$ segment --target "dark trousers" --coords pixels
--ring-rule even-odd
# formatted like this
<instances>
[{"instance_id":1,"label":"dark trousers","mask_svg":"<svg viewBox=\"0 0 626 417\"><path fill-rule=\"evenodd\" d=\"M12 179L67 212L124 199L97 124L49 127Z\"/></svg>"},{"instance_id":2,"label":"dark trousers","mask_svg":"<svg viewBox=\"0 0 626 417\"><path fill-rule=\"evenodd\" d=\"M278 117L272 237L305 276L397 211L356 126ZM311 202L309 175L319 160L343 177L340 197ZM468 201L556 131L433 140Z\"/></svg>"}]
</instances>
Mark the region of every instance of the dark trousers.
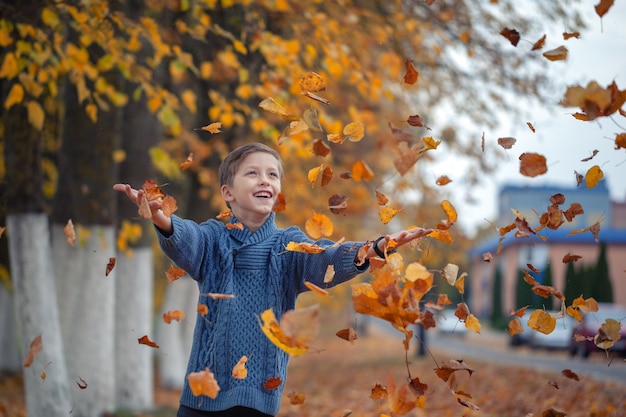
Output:
<instances>
[{"instance_id":1,"label":"dark trousers","mask_svg":"<svg viewBox=\"0 0 626 417\"><path fill-rule=\"evenodd\" d=\"M207 411L194 409L180 404L177 414L177 417L272 417L271 415L265 414L257 410L250 408L239 406L220 411Z\"/></svg>"}]
</instances>

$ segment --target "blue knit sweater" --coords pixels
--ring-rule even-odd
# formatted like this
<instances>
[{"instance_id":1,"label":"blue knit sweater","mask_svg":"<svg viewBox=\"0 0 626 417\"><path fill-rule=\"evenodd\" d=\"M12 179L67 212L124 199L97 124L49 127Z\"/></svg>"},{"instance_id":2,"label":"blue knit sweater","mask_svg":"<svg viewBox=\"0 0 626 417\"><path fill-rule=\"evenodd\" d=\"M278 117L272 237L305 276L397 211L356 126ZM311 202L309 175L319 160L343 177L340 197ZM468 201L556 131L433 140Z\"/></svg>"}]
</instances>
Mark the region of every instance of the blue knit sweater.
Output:
<instances>
[{"instance_id":1,"label":"blue knit sweater","mask_svg":"<svg viewBox=\"0 0 626 417\"><path fill-rule=\"evenodd\" d=\"M157 232L160 246L166 255L179 267L183 269L199 284L199 303L208 305L208 314L197 318L187 373L203 371L207 367L213 372L220 387L219 395L214 399L205 396L195 397L192 393L186 378L180 401L185 406L202 410L217 411L239 406L253 408L270 415L277 415L286 378L289 356L274 345L261 331L258 319L264 310L272 307L279 321L284 312L294 308L298 294L308 290L304 284L305 280L324 288L323 278L329 264L334 266L335 275L330 287L347 281L365 270L368 264L357 267L354 263L355 256L363 242L348 242L333 247L333 241L322 239L314 242L328 249L318 254L310 254L288 251L284 248L290 242L313 242L298 227L277 228L273 213L259 230L253 233L248 230L229 229L222 222L212 219L200 224L172 216L173 233L168 236ZM246 367L249 375L244 379L234 379L231 374L233 368L244 354L249 358ZM271 377L278 378L283 382L277 389L269 390L262 386ZM212 300L207 293L234 294L234 298Z\"/></svg>"}]
</instances>

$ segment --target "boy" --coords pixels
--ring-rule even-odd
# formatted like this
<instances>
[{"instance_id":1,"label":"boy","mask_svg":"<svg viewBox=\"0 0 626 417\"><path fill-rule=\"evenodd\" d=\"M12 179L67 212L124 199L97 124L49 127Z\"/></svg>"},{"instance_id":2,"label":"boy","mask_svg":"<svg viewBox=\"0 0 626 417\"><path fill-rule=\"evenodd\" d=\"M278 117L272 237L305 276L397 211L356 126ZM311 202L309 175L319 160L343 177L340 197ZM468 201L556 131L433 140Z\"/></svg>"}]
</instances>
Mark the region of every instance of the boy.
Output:
<instances>
[{"instance_id":1,"label":"boy","mask_svg":"<svg viewBox=\"0 0 626 417\"><path fill-rule=\"evenodd\" d=\"M243 229L227 227L223 222L211 219L200 224L175 216L165 217L157 202L149 203L161 250L178 266L183 269L198 283L201 303L209 307L204 319L197 320L186 374L210 369L221 388L215 400L205 396L194 397L186 380L181 396L177 417L224 417L255 416L264 417L277 415L285 382L289 356L263 335L257 319L265 309L272 308L279 320L283 313L294 308L297 296L307 290L305 280L322 287L327 265L334 265L335 275L330 287L349 280L368 269L370 256L384 256L384 247L391 238L400 246L430 233L431 229L414 228L378 238L367 251L365 262L357 266L358 248L370 242L348 242L338 245L326 238L314 242L327 249L317 255L284 250L289 242L313 242L297 227L277 228L272 210L280 192L283 171L279 153L261 143L250 143L233 150L222 163L219 170L222 197L231 211L230 224L243 224ZM114 189L125 193L135 204L140 205L144 193L125 184L115 184ZM243 379L235 379L231 374L233 368L244 354L249 358L246 364L248 375ZM266 389L263 384L270 378L276 378L282 382L278 388ZM234 298L215 300L208 299L207 293L232 294Z\"/></svg>"}]
</instances>

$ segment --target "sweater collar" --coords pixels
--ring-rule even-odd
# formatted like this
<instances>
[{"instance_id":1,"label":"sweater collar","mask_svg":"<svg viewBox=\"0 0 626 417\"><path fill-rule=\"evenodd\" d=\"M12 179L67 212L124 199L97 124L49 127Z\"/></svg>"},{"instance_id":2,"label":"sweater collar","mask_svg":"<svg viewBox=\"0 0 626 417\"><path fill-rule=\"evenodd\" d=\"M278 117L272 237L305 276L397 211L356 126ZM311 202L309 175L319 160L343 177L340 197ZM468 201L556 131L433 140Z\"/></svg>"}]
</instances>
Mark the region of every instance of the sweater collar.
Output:
<instances>
[{"instance_id":1,"label":"sweater collar","mask_svg":"<svg viewBox=\"0 0 626 417\"><path fill-rule=\"evenodd\" d=\"M241 230L234 228L229 230L231 236L242 244L251 244L260 242L264 240L275 233L277 229L275 222L275 213L273 211L265 222L257 231L253 233L246 227ZM230 221L231 224L240 223L235 216L231 216Z\"/></svg>"}]
</instances>

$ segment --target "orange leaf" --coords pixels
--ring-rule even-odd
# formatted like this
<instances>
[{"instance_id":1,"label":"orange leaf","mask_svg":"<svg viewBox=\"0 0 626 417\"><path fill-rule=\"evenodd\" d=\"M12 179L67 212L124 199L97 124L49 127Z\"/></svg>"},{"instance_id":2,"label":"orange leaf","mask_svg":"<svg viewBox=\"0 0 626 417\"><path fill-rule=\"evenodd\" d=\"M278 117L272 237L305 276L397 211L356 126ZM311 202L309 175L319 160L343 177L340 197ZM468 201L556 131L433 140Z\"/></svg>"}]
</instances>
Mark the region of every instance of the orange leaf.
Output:
<instances>
[{"instance_id":1,"label":"orange leaf","mask_svg":"<svg viewBox=\"0 0 626 417\"><path fill-rule=\"evenodd\" d=\"M340 330L336 332L336 336L344 340L351 342L351 343L358 338L356 331L354 329L350 327L350 328Z\"/></svg>"},{"instance_id":2,"label":"orange leaf","mask_svg":"<svg viewBox=\"0 0 626 417\"><path fill-rule=\"evenodd\" d=\"M578 375L574 372L569 369L563 369L561 372L564 377L571 379L578 381L580 380Z\"/></svg>"},{"instance_id":3,"label":"orange leaf","mask_svg":"<svg viewBox=\"0 0 626 417\"><path fill-rule=\"evenodd\" d=\"M316 244L305 242L298 243L294 242L289 242L286 247L286 250L291 251L305 253L310 253L314 254L323 252L325 249Z\"/></svg>"},{"instance_id":4,"label":"orange leaf","mask_svg":"<svg viewBox=\"0 0 626 417\"><path fill-rule=\"evenodd\" d=\"M449 184L449 183L453 181L446 175L442 175L437 178L436 183L437 185L442 186Z\"/></svg>"},{"instance_id":5,"label":"orange leaf","mask_svg":"<svg viewBox=\"0 0 626 417\"><path fill-rule=\"evenodd\" d=\"M356 181L362 181L360 180L366 181L371 180L374 176L374 174L370 168L365 161L359 160L354 163L351 170L352 178Z\"/></svg>"},{"instance_id":6,"label":"orange leaf","mask_svg":"<svg viewBox=\"0 0 626 417\"><path fill-rule=\"evenodd\" d=\"M143 344L153 348L159 348L159 345L152 341L152 339L151 341L147 335L145 335L138 339L138 343L141 344Z\"/></svg>"},{"instance_id":7,"label":"orange leaf","mask_svg":"<svg viewBox=\"0 0 626 417\"><path fill-rule=\"evenodd\" d=\"M431 237L437 240L447 243L452 243L453 241L452 237L449 231L445 230L436 229L427 235L427 236Z\"/></svg>"},{"instance_id":8,"label":"orange leaf","mask_svg":"<svg viewBox=\"0 0 626 417\"><path fill-rule=\"evenodd\" d=\"M389 200L382 192L377 191L375 192L376 196L377 204L383 206L387 204Z\"/></svg>"},{"instance_id":9,"label":"orange leaf","mask_svg":"<svg viewBox=\"0 0 626 417\"><path fill-rule=\"evenodd\" d=\"M163 315L163 321L168 324L169 324L174 320L179 321L185 317L185 313L183 311L179 310L172 310L165 312Z\"/></svg>"},{"instance_id":10,"label":"orange leaf","mask_svg":"<svg viewBox=\"0 0 626 417\"><path fill-rule=\"evenodd\" d=\"M532 329L544 334L549 334L553 331L556 326L556 319L549 313L545 311L541 310L534 310L531 314L528 320L528 326Z\"/></svg>"},{"instance_id":11,"label":"orange leaf","mask_svg":"<svg viewBox=\"0 0 626 417\"><path fill-rule=\"evenodd\" d=\"M286 208L286 200L284 195L281 191L277 196L277 199L272 209L272 211L277 213L280 212L284 211Z\"/></svg>"},{"instance_id":12,"label":"orange leaf","mask_svg":"<svg viewBox=\"0 0 626 417\"><path fill-rule=\"evenodd\" d=\"M547 60L554 61L563 60L567 59L568 53L568 49L564 46L559 46L559 47L549 51L544 52L543 55Z\"/></svg>"},{"instance_id":13,"label":"orange leaf","mask_svg":"<svg viewBox=\"0 0 626 417\"><path fill-rule=\"evenodd\" d=\"M507 149L511 149L514 144L516 143L516 139L512 137L501 137L503 138L498 138L497 142L502 148Z\"/></svg>"},{"instance_id":14,"label":"orange leaf","mask_svg":"<svg viewBox=\"0 0 626 417\"><path fill-rule=\"evenodd\" d=\"M175 267L172 264L169 269L165 273L168 280L171 283L177 280L182 277L185 273L183 269Z\"/></svg>"},{"instance_id":15,"label":"orange leaf","mask_svg":"<svg viewBox=\"0 0 626 417\"><path fill-rule=\"evenodd\" d=\"M308 72L302 76L299 81L299 84L302 91L317 92L324 91L326 87L325 82L322 76L314 72Z\"/></svg>"},{"instance_id":16,"label":"orange leaf","mask_svg":"<svg viewBox=\"0 0 626 417\"><path fill-rule=\"evenodd\" d=\"M518 43L520 39L520 35L518 31L514 29L505 28L501 30L500 34L510 41L510 42L513 46L517 46Z\"/></svg>"},{"instance_id":17,"label":"orange leaf","mask_svg":"<svg viewBox=\"0 0 626 417\"><path fill-rule=\"evenodd\" d=\"M320 327L319 316L319 305L313 305L309 307L286 311L281 318L279 323L275 316L272 308L263 311L259 320L259 324L263 332L270 341L290 355L295 356L303 354L307 352L310 344L316 337Z\"/></svg>"},{"instance_id":18,"label":"orange leaf","mask_svg":"<svg viewBox=\"0 0 626 417\"><path fill-rule=\"evenodd\" d=\"M275 377L271 377L266 381L264 382L263 387L268 390L273 390L279 387L282 383L281 379Z\"/></svg>"},{"instance_id":19,"label":"orange leaf","mask_svg":"<svg viewBox=\"0 0 626 417\"><path fill-rule=\"evenodd\" d=\"M344 213L347 208L348 197L344 195L334 194L329 198L328 202L329 210L334 214L340 214Z\"/></svg>"},{"instance_id":20,"label":"orange leaf","mask_svg":"<svg viewBox=\"0 0 626 417\"><path fill-rule=\"evenodd\" d=\"M515 319L510 320L508 324L508 327L510 336L514 336L523 332L523 326L521 322L518 318L513 318Z\"/></svg>"},{"instance_id":21,"label":"orange leaf","mask_svg":"<svg viewBox=\"0 0 626 417\"><path fill-rule=\"evenodd\" d=\"M172 214L178 210L178 208L176 200L172 197L168 195L163 200L161 207L162 210L164 215L170 218Z\"/></svg>"},{"instance_id":22,"label":"orange leaf","mask_svg":"<svg viewBox=\"0 0 626 417\"><path fill-rule=\"evenodd\" d=\"M331 150L329 146L321 140L317 139L313 142L313 151L316 155L324 157L328 155L329 154Z\"/></svg>"},{"instance_id":23,"label":"orange leaf","mask_svg":"<svg viewBox=\"0 0 626 417\"><path fill-rule=\"evenodd\" d=\"M364 136L364 127L363 123L359 122L351 122L343 128L342 134L344 139L346 139L352 142L359 142Z\"/></svg>"},{"instance_id":24,"label":"orange leaf","mask_svg":"<svg viewBox=\"0 0 626 417\"><path fill-rule=\"evenodd\" d=\"M279 115L282 118L286 120L299 120L299 118L288 114L287 113L286 109L272 98L268 97L260 102L258 106L263 109L271 113Z\"/></svg>"},{"instance_id":25,"label":"orange leaf","mask_svg":"<svg viewBox=\"0 0 626 417\"><path fill-rule=\"evenodd\" d=\"M617 320L611 318L607 318L598 331L598 332L594 337L594 344L601 349L608 349L614 346L621 338L620 329L621 331L621 322Z\"/></svg>"},{"instance_id":26,"label":"orange leaf","mask_svg":"<svg viewBox=\"0 0 626 417\"><path fill-rule=\"evenodd\" d=\"M535 51L534 50L542 49L545 43L546 37L545 33L541 38L534 43L531 49L531 50Z\"/></svg>"},{"instance_id":27,"label":"orange leaf","mask_svg":"<svg viewBox=\"0 0 626 417\"><path fill-rule=\"evenodd\" d=\"M214 122L200 128L196 128L193 130L204 130L209 132L212 134L216 134L221 132L222 123L220 122Z\"/></svg>"},{"instance_id":28,"label":"orange leaf","mask_svg":"<svg viewBox=\"0 0 626 417\"><path fill-rule=\"evenodd\" d=\"M581 311L585 313L592 312L598 312L599 308L597 301L592 297L585 299L581 295L572 302L572 306L577 308L581 310Z\"/></svg>"},{"instance_id":29,"label":"orange leaf","mask_svg":"<svg viewBox=\"0 0 626 417\"><path fill-rule=\"evenodd\" d=\"M184 171L188 169L192 164L193 160L193 153L189 153L185 161L181 162L179 165L181 170Z\"/></svg>"},{"instance_id":30,"label":"orange leaf","mask_svg":"<svg viewBox=\"0 0 626 417\"><path fill-rule=\"evenodd\" d=\"M437 368L435 368L435 372L439 378L446 382L447 382L454 373L458 371L466 371L471 376L474 370L468 367L462 360L457 360L451 359L444 362Z\"/></svg>"},{"instance_id":31,"label":"orange leaf","mask_svg":"<svg viewBox=\"0 0 626 417\"><path fill-rule=\"evenodd\" d=\"M310 290L320 295L327 296L329 295L328 291L308 281L304 281L304 285Z\"/></svg>"},{"instance_id":32,"label":"orange leaf","mask_svg":"<svg viewBox=\"0 0 626 417\"><path fill-rule=\"evenodd\" d=\"M242 223L238 222L236 223L230 223L226 224L227 229L231 229L242 230L244 229L244 225Z\"/></svg>"},{"instance_id":33,"label":"orange leaf","mask_svg":"<svg viewBox=\"0 0 626 417\"><path fill-rule=\"evenodd\" d=\"M202 317L206 316L207 313L208 315L208 306L205 304L198 304L197 309L198 315L199 313Z\"/></svg>"},{"instance_id":34,"label":"orange leaf","mask_svg":"<svg viewBox=\"0 0 626 417\"><path fill-rule=\"evenodd\" d=\"M585 181L588 189L596 187L600 181L604 176L603 172L598 165L593 165L587 172L585 176Z\"/></svg>"},{"instance_id":35,"label":"orange leaf","mask_svg":"<svg viewBox=\"0 0 626 417\"><path fill-rule=\"evenodd\" d=\"M196 396L205 395L215 400L220 390L220 388L213 374L207 367L204 371L188 373L187 378L193 395Z\"/></svg>"},{"instance_id":36,"label":"orange leaf","mask_svg":"<svg viewBox=\"0 0 626 417\"><path fill-rule=\"evenodd\" d=\"M245 365L248 359L246 355L245 355L240 358L240 359L237 364L233 367L232 372L232 376L237 379L244 379L247 377L248 373L247 369L246 369Z\"/></svg>"},{"instance_id":37,"label":"orange leaf","mask_svg":"<svg viewBox=\"0 0 626 417\"><path fill-rule=\"evenodd\" d=\"M614 4L614 0L600 0L600 4L599 2L595 7L595 10L599 17L603 17L613 5Z\"/></svg>"},{"instance_id":38,"label":"orange leaf","mask_svg":"<svg viewBox=\"0 0 626 417\"><path fill-rule=\"evenodd\" d=\"M295 405L300 405L304 403L305 399L305 395L301 393L297 393L294 391L290 391L287 395L288 399L289 397L290 404Z\"/></svg>"},{"instance_id":39,"label":"orange leaf","mask_svg":"<svg viewBox=\"0 0 626 417\"><path fill-rule=\"evenodd\" d=\"M563 258L563 263L567 263L576 262L583 257L580 256L578 255L572 255L568 252Z\"/></svg>"},{"instance_id":40,"label":"orange leaf","mask_svg":"<svg viewBox=\"0 0 626 417\"><path fill-rule=\"evenodd\" d=\"M29 351L26 357L23 362L23 367L30 367L34 360L37 354L41 353L42 347L42 338L41 334L34 338L31 342L29 346Z\"/></svg>"},{"instance_id":41,"label":"orange leaf","mask_svg":"<svg viewBox=\"0 0 626 417\"><path fill-rule=\"evenodd\" d=\"M520 174L530 177L535 177L539 175L545 174L547 171L546 158L542 155L535 153L524 153L519 156L520 164Z\"/></svg>"},{"instance_id":42,"label":"orange leaf","mask_svg":"<svg viewBox=\"0 0 626 417\"><path fill-rule=\"evenodd\" d=\"M415 69L413 60L409 59L406 59L405 62L406 71L404 77L404 82L407 84L412 85L416 82L417 82L419 74L417 70Z\"/></svg>"}]
</instances>

